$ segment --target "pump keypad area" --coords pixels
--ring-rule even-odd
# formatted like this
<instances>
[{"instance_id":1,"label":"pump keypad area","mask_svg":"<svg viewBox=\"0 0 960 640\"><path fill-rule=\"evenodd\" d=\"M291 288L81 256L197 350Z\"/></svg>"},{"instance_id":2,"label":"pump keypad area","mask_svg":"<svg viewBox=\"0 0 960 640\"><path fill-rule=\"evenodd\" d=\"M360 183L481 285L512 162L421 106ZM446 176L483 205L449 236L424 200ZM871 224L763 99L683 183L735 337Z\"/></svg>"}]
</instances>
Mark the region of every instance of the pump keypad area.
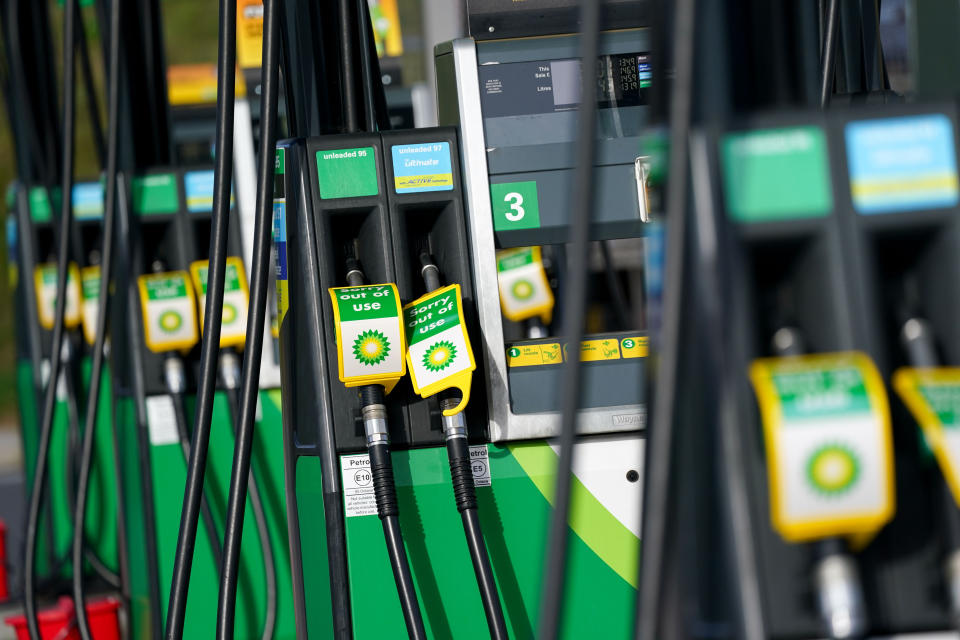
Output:
<instances>
[{"instance_id":1,"label":"pump keypad area","mask_svg":"<svg viewBox=\"0 0 960 640\"><path fill-rule=\"evenodd\" d=\"M581 358L583 370L583 408L587 409L623 405L632 405L630 413L611 417L611 427L631 426L638 429L644 427L644 396L645 362L648 346L646 337L634 332L590 336L581 343ZM528 414L559 411L561 407L560 389L563 372L562 364L570 355L569 343L552 338L508 343L507 358L511 410L516 414Z\"/></svg>"}]
</instances>

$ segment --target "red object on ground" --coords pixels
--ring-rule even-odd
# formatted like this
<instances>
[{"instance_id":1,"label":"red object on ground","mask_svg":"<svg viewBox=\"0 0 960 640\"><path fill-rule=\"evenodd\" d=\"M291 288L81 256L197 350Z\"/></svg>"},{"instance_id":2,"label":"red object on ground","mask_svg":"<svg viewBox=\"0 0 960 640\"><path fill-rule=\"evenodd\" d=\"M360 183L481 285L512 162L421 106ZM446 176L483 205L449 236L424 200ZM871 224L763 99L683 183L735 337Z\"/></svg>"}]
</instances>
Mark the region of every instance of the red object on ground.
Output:
<instances>
[{"instance_id":1,"label":"red object on ground","mask_svg":"<svg viewBox=\"0 0 960 640\"><path fill-rule=\"evenodd\" d=\"M6 565L6 526L3 520L0 518L0 601L6 600L9 596L8 585L8 577Z\"/></svg>"},{"instance_id":2,"label":"red object on ground","mask_svg":"<svg viewBox=\"0 0 960 640\"><path fill-rule=\"evenodd\" d=\"M57 606L40 612L38 616L41 640L80 640L80 635L76 626L73 600L68 597L61 597L58 601ZM112 597L88 602L86 606L92 635L95 640L120 640L118 614L119 602ZM18 640L30 640L25 615L19 615L5 618L6 624L14 628Z\"/></svg>"}]
</instances>

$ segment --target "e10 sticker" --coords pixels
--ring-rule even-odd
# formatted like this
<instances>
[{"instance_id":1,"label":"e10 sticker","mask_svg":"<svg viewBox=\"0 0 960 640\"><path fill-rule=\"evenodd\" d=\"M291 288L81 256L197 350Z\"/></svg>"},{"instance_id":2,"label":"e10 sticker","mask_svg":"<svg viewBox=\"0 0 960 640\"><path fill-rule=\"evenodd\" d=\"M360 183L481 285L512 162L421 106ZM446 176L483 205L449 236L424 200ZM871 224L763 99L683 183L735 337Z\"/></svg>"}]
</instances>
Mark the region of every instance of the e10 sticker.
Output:
<instances>
[{"instance_id":1,"label":"e10 sticker","mask_svg":"<svg viewBox=\"0 0 960 640\"><path fill-rule=\"evenodd\" d=\"M339 379L349 388L369 384L382 384L387 392L391 391L397 382L405 373L405 341L402 326L398 291L393 283L333 288L329 290L333 305L338 358Z\"/></svg>"},{"instance_id":2,"label":"e10 sticker","mask_svg":"<svg viewBox=\"0 0 960 640\"><path fill-rule=\"evenodd\" d=\"M232 256L226 259L224 283L224 294L221 323L220 347L241 346L245 343L247 314L249 295L244 267L240 258ZM190 270L198 300L201 332L203 328L209 265L209 261L203 260L191 263Z\"/></svg>"},{"instance_id":3,"label":"e10 sticker","mask_svg":"<svg viewBox=\"0 0 960 640\"><path fill-rule=\"evenodd\" d=\"M960 506L960 368L903 368L896 371L893 377L893 386L919 425L935 456L955 500Z\"/></svg>"},{"instance_id":4,"label":"e10 sticker","mask_svg":"<svg viewBox=\"0 0 960 640\"><path fill-rule=\"evenodd\" d=\"M58 276L56 263L47 263L35 267L34 278L39 322L44 329L53 330L55 321L55 309L57 297L57 284ZM66 307L64 313L64 326L68 329L76 328L80 324L81 318L80 302L81 298L79 267L74 263L69 264L67 274L66 299Z\"/></svg>"},{"instance_id":5,"label":"e10 sticker","mask_svg":"<svg viewBox=\"0 0 960 640\"><path fill-rule=\"evenodd\" d=\"M501 308L504 316L511 321L519 322L535 317L540 317L545 324L550 323L554 304L554 297L543 266L540 247L522 247L497 252L497 266Z\"/></svg>"},{"instance_id":6,"label":"e10 sticker","mask_svg":"<svg viewBox=\"0 0 960 640\"><path fill-rule=\"evenodd\" d=\"M90 266L81 270L82 295L82 325L85 341L92 346L95 341L99 307L101 268L97 266Z\"/></svg>"},{"instance_id":7,"label":"e10 sticker","mask_svg":"<svg viewBox=\"0 0 960 640\"><path fill-rule=\"evenodd\" d=\"M463 315L460 285L455 284L434 291L407 305L403 310L405 328L408 346L407 359L415 392L425 398L449 388L458 388L463 395L457 407L443 411L445 415L454 415L463 410L468 402L472 373L476 368Z\"/></svg>"},{"instance_id":8,"label":"e10 sticker","mask_svg":"<svg viewBox=\"0 0 960 640\"><path fill-rule=\"evenodd\" d=\"M140 293L146 342L149 350L159 353L176 350L187 350L193 347L199 339L194 302L194 295L188 274L182 270L158 274L144 275L138 278L138 286Z\"/></svg>"},{"instance_id":9,"label":"e10 sticker","mask_svg":"<svg viewBox=\"0 0 960 640\"><path fill-rule=\"evenodd\" d=\"M852 352L794 357L759 359L751 365L750 374L760 405L766 446L772 520L775 529L788 541L797 542L832 536L861 536L878 531L892 516L894 509L892 447L889 410L883 383L872 361L863 354Z\"/></svg>"}]
</instances>

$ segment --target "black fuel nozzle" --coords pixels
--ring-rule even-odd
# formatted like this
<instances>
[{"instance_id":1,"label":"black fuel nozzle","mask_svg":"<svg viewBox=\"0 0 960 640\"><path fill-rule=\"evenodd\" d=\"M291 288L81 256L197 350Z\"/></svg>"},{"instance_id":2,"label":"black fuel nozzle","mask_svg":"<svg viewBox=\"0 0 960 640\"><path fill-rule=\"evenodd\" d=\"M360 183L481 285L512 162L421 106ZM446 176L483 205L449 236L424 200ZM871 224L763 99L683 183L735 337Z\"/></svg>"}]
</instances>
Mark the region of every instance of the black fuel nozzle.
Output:
<instances>
[{"instance_id":1,"label":"black fuel nozzle","mask_svg":"<svg viewBox=\"0 0 960 640\"><path fill-rule=\"evenodd\" d=\"M817 607L822 623L830 638L838 639L859 638L865 634L868 625L864 595L857 565L846 544L841 538L832 537L817 541L812 546L814 556L813 560L812 575ZM779 357L799 356L806 351L802 331L790 324L785 324L775 331L771 340L772 351Z\"/></svg>"}]
</instances>

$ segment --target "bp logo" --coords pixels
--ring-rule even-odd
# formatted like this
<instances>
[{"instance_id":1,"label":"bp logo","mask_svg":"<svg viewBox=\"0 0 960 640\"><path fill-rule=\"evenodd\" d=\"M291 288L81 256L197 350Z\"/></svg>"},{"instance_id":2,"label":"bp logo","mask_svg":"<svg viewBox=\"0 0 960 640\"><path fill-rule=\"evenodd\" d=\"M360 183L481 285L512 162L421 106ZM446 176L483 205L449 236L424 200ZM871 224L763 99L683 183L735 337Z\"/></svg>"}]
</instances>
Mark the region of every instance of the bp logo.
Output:
<instances>
[{"instance_id":1,"label":"bp logo","mask_svg":"<svg viewBox=\"0 0 960 640\"><path fill-rule=\"evenodd\" d=\"M523 301L530 299L534 293L534 287L531 282L522 279L517 281L512 285L511 292L514 298Z\"/></svg>"},{"instance_id":2,"label":"bp logo","mask_svg":"<svg viewBox=\"0 0 960 640\"><path fill-rule=\"evenodd\" d=\"M238 315L238 311L236 307L232 304L228 303L224 303L222 313L222 324L231 324L237 319Z\"/></svg>"},{"instance_id":3,"label":"bp logo","mask_svg":"<svg viewBox=\"0 0 960 640\"><path fill-rule=\"evenodd\" d=\"M165 332L170 333L176 332L182 325L183 321L182 316L174 310L168 310L160 315L158 320L160 328Z\"/></svg>"},{"instance_id":4,"label":"bp logo","mask_svg":"<svg viewBox=\"0 0 960 640\"><path fill-rule=\"evenodd\" d=\"M388 340L384 334L376 330L369 330L360 334L354 342L353 348L353 352L357 360L365 365L375 365L384 361L389 353L391 348Z\"/></svg>"},{"instance_id":5,"label":"bp logo","mask_svg":"<svg viewBox=\"0 0 960 640\"><path fill-rule=\"evenodd\" d=\"M829 497L842 495L852 488L859 476L860 464L856 454L849 447L839 444L829 444L817 448L809 458L806 466L807 478L812 488L822 495Z\"/></svg>"},{"instance_id":6,"label":"bp logo","mask_svg":"<svg viewBox=\"0 0 960 640\"><path fill-rule=\"evenodd\" d=\"M456 348L450 341L439 341L427 349L423 357L423 363L426 368L433 372L438 372L448 367L452 363L456 356Z\"/></svg>"}]
</instances>

